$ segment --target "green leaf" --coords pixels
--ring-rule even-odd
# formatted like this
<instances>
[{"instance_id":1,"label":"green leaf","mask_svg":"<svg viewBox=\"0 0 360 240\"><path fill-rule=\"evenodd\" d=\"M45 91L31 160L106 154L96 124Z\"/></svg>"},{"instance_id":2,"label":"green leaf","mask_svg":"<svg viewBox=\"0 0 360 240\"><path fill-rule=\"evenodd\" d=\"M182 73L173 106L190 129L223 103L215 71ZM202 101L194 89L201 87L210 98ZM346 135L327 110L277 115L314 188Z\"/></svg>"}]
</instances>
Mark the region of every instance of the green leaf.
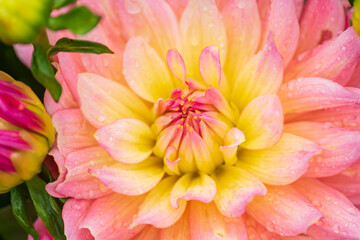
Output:
<instances>
[{"instance_id":1,"label":"green leaf","mask_svg":"<svg viewBox=\"0 0 360 240\"><path fill-rule=\"evenodd\" d=\"M56 54L60 52L73 52L92 53L97 54L110 53L114 53L107 47L99 43L89 41L79 40L70 39L66 38L61 38L63 39L58 40L56 44L49 49L48 55L51 56Z\"/></svg>"},{"instance_id":2,"label":"green leaf","mask_svg":"<svg viewBox=\"0 0 360 240\"><path fill-rule=\"evenodd\" d=\"M61 215L61 211L59 206L55 200L46 192L45 187L46 183L42 179L36 176L34 178L26 182L31 198L34 204L36 210L38 214L42 220L48 231L50 235L54 237L57 240L65 240L66 238L64 235L64 224Z\"/></svg>"},{"instance_id":3,"label":"green leaf","mask_svg":"<svg viewBox=\"0 0 360 240\"><path fill-rule=\"evenodd\" d=\"M12 209L16 219L23 229L32 236L35 240L39 240L39 236L33 225L29 215L29 212L27 208L26 199L27 191L25 186L23 185L19 185L11 190L11 199Z\"/></svg>"},{"instance_id":4,"label":"green leaf","mask_svg":"<svg viewBox=\"0 0 360 240\"><path fill-rule=\"evenodd\" d=\"M352 7L354 4L354 0L348 0L348 1Z\"/></svg>"},{"instance_id":5,"label":"green leaf","mask_svg":"<svg viewBox=\"0 0 360 240\"><path fill-rule=\"evenodd\" d=\"M10 205L3 208L0 208L0 239L3 240L14 240L27 239L28 235L19 224L15 217L14 216L11 205Z\"/></svg>"},{"instance_id":6,"label":"green leaf","mask_svg":"<svg viewBox=\"0 0 360 240\"><path fill-rule=\"evenodd\" d=\"M96 15L90 11L87 7L83 6L75 7L68 12L64 14L54 18L50 18L48 22L48 27L53 30L57 31L58 30L68 29L76 34L84 34L88 32L96 26L100 19L100 16Z\"/></svg>"},{"instance_id":7,"label":"green leaf","mask_svg":"<svg viewBox=\"0 0 360 240\"><path fill-rule=\"evenodd\" d=\"M59 9L60 8L76 2L76 0L54 0L54 7L55 9Z\"/></svg>"},{"instance_id":8,"label":"green leaf","mask_svg":"<svg viewBox=\"0 0 360 240\"><path fill-rule=\"evenodd\" d=\"M39 44L34 44L34 50L32 58L31 69L32 73L36 80L40 83L46 88L48 89L51 95L55 101L58 101L61 95L62 90L61 86L57 81L55 78L55 74L52 66L44 48Z\"/></svg>"}]
</instances>

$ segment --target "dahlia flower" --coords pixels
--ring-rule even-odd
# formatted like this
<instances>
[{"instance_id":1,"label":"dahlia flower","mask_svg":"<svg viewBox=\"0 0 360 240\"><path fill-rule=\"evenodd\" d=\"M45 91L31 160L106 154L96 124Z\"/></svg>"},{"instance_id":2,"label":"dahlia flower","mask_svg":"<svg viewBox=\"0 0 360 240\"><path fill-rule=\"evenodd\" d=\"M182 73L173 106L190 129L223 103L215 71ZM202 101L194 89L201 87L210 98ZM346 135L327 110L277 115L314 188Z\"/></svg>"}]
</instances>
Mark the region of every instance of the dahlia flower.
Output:
<instances>
[{"instance_id":1,"label":"dahlia flower","mask_svg":"<svg viewBox=\"0 0 360 240\"><path fill-rule=\"evenodd\" d=\"M62 212L65 225L65 234L69 240L80 239L200 239L360 239L360 213L357 207L360 203L360 116L360 84L359 73L360 39L345 20L345 1L337 0L322 1L280 0L192 0L186 1L144 0L138 1L120 0L82 1L104 17L97 28L85 37L108 45L116 54L102 56L62 53L58 55L58 79L64 90L58 104L46 93L45 103L57 131L57 143L51 152L59 168L60 175L56 181L47 185L47 191L54 197L68 198ZM56 38L68 36L69 32L61 32Z\"/></svg>"},{"instance_id":2,"label":"dahlia flower","mask_svg":"<svg viewBox=\"0 0 360 240\"><path fill-rule=\"evenodd\" d=\"M0 71L0 193L6 192L15 186L25 181L30 179L41 171L41 165L50 148L52 147L54 140L54 129L50 118L41 102L30 88L22 82L16 81L6 74Z\"/></svg>"}]
</instances>

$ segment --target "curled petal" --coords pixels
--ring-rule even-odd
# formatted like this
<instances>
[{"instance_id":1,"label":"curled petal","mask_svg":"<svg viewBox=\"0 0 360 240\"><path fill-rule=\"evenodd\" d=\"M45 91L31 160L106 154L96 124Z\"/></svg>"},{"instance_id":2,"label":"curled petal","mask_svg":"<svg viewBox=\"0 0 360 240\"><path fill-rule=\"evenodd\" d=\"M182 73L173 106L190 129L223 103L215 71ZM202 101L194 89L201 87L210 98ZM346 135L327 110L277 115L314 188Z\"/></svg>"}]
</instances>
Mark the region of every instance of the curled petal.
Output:
<instances>
[{"instance_id":1,"label":"curled petal","mask_svg":"<svg viewBox=\"0 0 360 240\"><path fill-rule=\"evenodd\" d=\"M218 47L212 46L203 49L200 55L199 62L199 66L200 74L203 80L208 86L212 86L216 88L217 88L221 80L221 65L220 60L219 51Z\"/></svg>"},{"instance_id":2,"label":"curled petal","mask_svg":"<svg viewBox=\"0 0 360 240\"><path fill-rule=\"evenodd\" d=\"M166 99L169 98L171 92L175 87L175 85L164 62L156 52L156 51L149 46L142 37L136 37L129 40L125 48L124 57L123 72L126 80L131 89L139 96L144 99L151 102L156 102L158 98L162 98Z\"/></svg>"},{"instance_id":3,"label":"curled petal","mask_svg":"<svg viewBox=\"0 0 360 240\"><path fill-rule=\"evenodd\" d=\"M205 204L197 201L191 201L189 205L189 209L190 229L191 239L195 240L212 239L224 239L231 240L246 239L246 230L242 218L232 218L226 217L219 212L214 203Z\"/></svg>"},{"instance_id":4,"label":"curled petal","mask_svg":"<svg viewBox=\"0 0 360 240\"><path fill-rule=\"evenodd\" d=\"M262 182L275 185L285 185L295 181L303 175L308 169L310 159L322 149L314 143L308 140L288 133L284 133L280 141L269 149L261 150L245 150L239 151L239 162L236 164L259 178Z\"/></svg>"},{"instance_id":5,"label":"curled petal","mask_svg":"<svg viewBox=\"0 0 360 240\"><path fill-rule=\"evenodd\" d=\"M170 226L176 222L181 217L185 210L186 206L186 201L178 201L179 207L176 209L171 205L169 200L172 188L177 180L177 177L173 176L164 179L154 188L150 191L143 202L139 207L138 213L134 217L132 224L132 226L137 226L140 224L150 224L158 228L165 228Z\"/></svg>"},{"instance_id":6,"label":"curled petal","mask_svg":"<svg viewBox=\"0 0 360 240\"><path fill-rule=\"evenodd\" d=\"M119 163L110 166L106 166L99 168L90 169L89 172L95 176L99 179L110 189L116 192L126 195L140 195L151 190L154 186L155 187L162 178L164 174L163 167L161 163L161 159L154 157L149 157L149 158L140 163L127 165Z\"/></svg>"},{"instance_id":7,"label":"curled petal","mask_svg":"<svg viewBox=\"0 0 360 240\"><path fill-rule=\"evenodd\" d=\"M267 186L268 192L265 197L255 197L253 201L248 204L247 213L266 228L269 232L274 232L283 236L290 236L305 233L309 226L310 226L319 220L322 216L319 210L318 210L304 197L291 186Z\"/></svg>"},{"instance_id":8,"label":"curled petal","mask_svg":"<svg viewBox=\"0 0 360 240\"><path fill-rule=\"evenodd\" d=\"M257 55L253 56L243 68L240 74L235 77L235 80L231 99L241 110L253 99L258 96L266 94L275 94L280 86L283 76L283 67L282 58L276 48L275 44L270 35L262 51L260 51Z\"/></svg>"},{"instance_id":9,"label":"curled petal","mask_svg":"<svg viewBox=\"0 0 360 240\"><path fill-rule=\"evenodd\" d=\"M281 103L279 99L276 95L261 95L252 100L245 108L242 112L236 126L244 132L246 140L241 146L248 149L264 149L268 148L272 146L277 142L278 142L282 134L283 124L283 112Z\"/></svg>"},{"instance_id":10,"label":"curled petal","mask_svg":"<svg viewBox=\"0 0 360 240\"><path fill-rule=\"evenodd\" d=\"M217 190L217 194L215 198L215 203L217 207L222 214L227 217L239 217L245 212L247 204L253 199L256 195L265 196L267 191L266 188L259 179L241 168L229 166L217 170L213 177L216 183Z\"/></svg>"},{"instance_id":11,"label":"curled petal","mask_svg":"<svg viewBox=\"0 0 360 240\"><path fill-rule=\"evenodd\" d=\"M94 136L102 147L104 147L114 159L122 163L130 164L131 163L137 163L142 161L149 157L152 152L152 149L154 145L154 137L151 131L149 126L143 122L134 118L122 118L108 125L102 127L97 130Z\"/></svg>"},{"instance_id":12,"label":"curled petal","mask_svg":"<svg viewBox=\"0 0 360 240\"><path fill-rule=\"evenodd\" d=\"M192 173L185 174L177 181L172 190L170 194L170 199L171 205L176 208L180 207L178 203L179 199L191 200L195 200L200 201L204 203L209 203L214 199L216 192L216 184L212 178L205 174L200 172L199 174L190 174Z\"/></svg>"},{"instance_id":13,"label":"curled petal","mask_svg":"<svg viewBox=\"0 0 360 240\"><path fill-rule=\"evenodd\" d=\"M223 146L221 146L219 150L223 153L224 160L228 165L230 165L234 164L237 160L237 154L238 146L245 141L245 138L244 133L237 128L231 128L226 134L223 142Z\"/></svg>"},{"instance_id":14,"label":"curled petal","mask_svg":"<svg viewBox=\"0 0 360 240\"><path fill-rule=\"evenodd\" d=\"M175 49L170 49L167 53L167 63L169 68L172 73L177 79L181 81L185 84L186 78L186 67L183 59L179 52Z\"/></svg>"},{"instance_id":15,"label":"curled petal","mask_svg":"<svg viewBox=\"0 0 360 240\"><path fill-rule=\"evenodd\" d=\"M328 235L329 239L343 238L348 239L357 239L360 235L360 212L344 195L337 191L314 179L303 179L294 183L293 186L302 194L323 214L324 218L320 219L316 224L308 229L308 234L320 239L324 232Z\"/></svg>"},{"instance_id":16,"label":"curled petal","mask_svg":"<svg viewBox=\"0 0 360 240\"><path fill-rule=\"evenodd\" d=\"M352 131L343 129L329 123L303 122L297 122L285 125L285 131L310 140L319 145L322 149L321 153L315 156L311 159L309 169L304 176L308 177L325 177L335 175L341 172L350 166L360 158L360 131Z\"/></svg>"},{"instance_id":17,"label":"curled petal","mask_svg":"<svg viewBox=\"0 0 360 240\"><path fill-rule=\"evenodd\" d=\"M127 88L118 83L112 81L95 74L87 73L83 73L79 75L78 88L81 104L81 110L90 123L97 128L111 123L119 118L128 117L133 117L149 122L151 117L151 113L147 106L133 93Z\"/></svg>"}]
</instances>

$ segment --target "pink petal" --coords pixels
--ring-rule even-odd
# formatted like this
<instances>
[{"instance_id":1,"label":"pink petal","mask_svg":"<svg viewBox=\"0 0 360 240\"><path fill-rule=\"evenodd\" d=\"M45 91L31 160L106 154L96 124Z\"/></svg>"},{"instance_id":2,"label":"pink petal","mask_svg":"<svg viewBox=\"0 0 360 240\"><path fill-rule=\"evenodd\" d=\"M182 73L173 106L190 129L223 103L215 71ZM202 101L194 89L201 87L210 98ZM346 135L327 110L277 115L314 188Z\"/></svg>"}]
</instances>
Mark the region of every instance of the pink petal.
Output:
<instances>
[{"instance_id":1,"label":"pink petal","mask_svg":"<svg viewBox=\"0 0 360 240\"><path fill-rule=\"evenodd\" d=\"M212 86L216 88L219 86L221 79L221 65L220 60L219 49L218 48L214 46L210 46L203 49L200 55L199 62L199 68L201 77L205 83L209 86Z\"/></svg>"},{"instance_id":2,"label":"pink petal","mask_svg":"<svg viewBox=\"0 0 360 240\"><path fill-rule=\"evenodd\" d=\"M257 51L260 39L261 29L260 20L256 0L248 0L242 1L232 0L228 0L221 13L223 18L227 36L227 40L228 52L226 61L224 65L225 74L229 77L229 81L233 82L236 76L238 76L242 68L246 63L255 53Z\"/></svg>"},{"instance_id":3,"label":"pink petal","mask_svg":"<svg viewBox=\"0 0 360 240\"><path fill-rule=\"evenodd\" d=\"M360 161L357 161L351 166L342 172L337 175L329 177L323 178L321 178L321 182L322 182L331 187L342 193L347 197L349 198L360 197Z\"/></svg>"},{"instance_id":4,"label":"pink petal","mask_svg":"<svg viewBox=\"0 0 360 240\"><path fill-rule=\"evenodd\" d=\"M87 73L79 74L79 94L81 102L81 110L90 123L97 128L108 124L120 118L127 117L134 117L145 121L149 121L151 113L147 106L133 93L127 88L115 82L95 74Z\"/></svg>"},{"instance_id":5,"label":"pink petal","mask_svg":"<svg viewBox=\"0 0 360 240\"><path fill-rule=\"evenodd\" d=\"M48 232L45 226L40 217L38 217L36 221L35 221L33 225L38 234L39 234L40 240L54 240L54 239ZM29 235L28 238L28 240L34 240L34 238L33 237Z\"/></svg>"},{"instance_id":6,"label":"pink petal","mask_svg":"<svg viewBox=\"0 0 360 240\"><path fill-rule=\"evenodd\" d=\"M278 94L281 100L285 114L291 114L322 109L326 108L342 106L360 102L360 95L344 88L338 84L329 80L320 78L310 77L312 78L301 78L294 80L292 80L282 85Z\"/></svg>"},{"instance_id":7,"label":"pink petal","mask_svg":"<svg viewBox=\"0 0 360 240\"><path fill-rule=\"evenodd\" d=\"M78 199L91 199L100 197L105 195L110 192L101 181L94 176L89 175L89 169L94 168L98 168L104 165L109 165L114 163L114 160L109 156L105 150L100 147L93 147L91 148L86 148L72 153L68 155L65 161L65 168L67 169L67 173L63 182L59 183L55 190L57 192L67 197L72 197Z\"/></svg>"},{"instance_id":8,"label":"pink petal","mask_svg":"<svg viewBox=\"0 0 360 240\"><path fill-rule=\"evenodd\" d=\"M276 48L275 44L270 35L269 36L267 42L262 50L257 55L253 56L243 68L240 74L234 77L235 82L234 83L231 99L241 110L253 99L258 96L266 94L275 94L280 86L283 76L283 67L282 58Z\"/></svg>"},{"instance_id":9,"label":"pink petal","mask_svg":"<svg viewBox=\"0 0 360 240\"><path fill-rule=\"evenodd\" d=\"M332 40L325 43L312 50L311 50L300 55L292 61L290 63L286 69L284 79L287 81L300 77L318 77L330 79L344 86L349 80L355 67L360 55L360 40L352 26Z\"/></svg>"},{"instance_id":10,"label":"pink petal","mask_svg":"<svg viewBox=\"0 0 360 240\"><path fill-rule=\"evenodd\" d=\"M257 222L251 217L246 214L244 215L243 216L244 222L249 240L280 240L280 236L274 233L267 231L266 228ZM283 239L282 237L281 240Z\"/></svg>"},{"instance_id":11,"label":"pink petal","mask_svg":"<svg viewBox=\"0 0 360 240\"><path fill-rule=\"evenodd\" d=\"M319 220L322 215L311 203L291 186L272 186L274 187L267 186L268 192L265 197L255 197L253 201L247 206L247 213L257 221L263 225L268 231L277 233L283 236L290 236L305 233L307 228Z\"/></svg>"},{"instance_id":12,"label":"pink petal","mask_svg":"<svg viewBox=\"0 0 360 240\"><path fill-rule=\"evenodd\" d=\"M243 132L237 128L231 128L226 134L223 141L223 145L218 149L221 151L224 160L227 165L233 165L238 160L237 157L237 153L239 145L245 141L245 136ZM204 132L202 131L203 136L204 136Z\"/></svg>"},{"instance_id":13,"label":"pink petal","mask_svg":"<svg viewBox=\"0 0 360 240\"><path fill-rule=\"evenodd\" d=\"M293 120L300 121L312 121L321 122L325 123L328 122L340 127L351 130L355 130L360 131L360 105L356 104L351 104L353 105L348 105L337 107L324 109L310 112L300 116L298 116Z\"/></svg>"},{"instance_id":14,"label":"pink petal","mask_svg":"<svg viewBox=\"0 0 360 240\"><path fill-rule=\"evenodd\" d=\"M348 86L360 88L360 60L358 60L355 68L349 81L347 82L346 86Z\"/></svg>"},{"instance_id":15,"label":"pink petal","mask_svg":"<svg viewBox=\"0 0 360 240\"><path fill-rule=\"evenodd\" d=\"M262 95L253 99L244 109L241 113L240 117L237 123L237 127L244 132L246 141L240 145L243 147L249 149L264 149L268 148L272 146L278 142L282 134L283 124L284 119L283 114L282 106L279 98L275 95Z\"/></svg>"},{"instance_id":16,"label":"pink petal","mask_svg":"<svg viewBox=\"0 0 360 240\"><path fill-rule=\"evenodd\" d=\"M108 151L111 156L118 162L127 164L132 163L137 163L142 161L149 157L152 152L154 144L154 137L149 126L145 123L141 121L134 118L121 118L108 125L102 127L97 130L94 136L101 146Z\"/></svg>"},{"instance_id":17,"label":"pink petal","mask_svg":"<svg viewBox=\"0 0 360 240\"><path fill-rule=\"evenodd\" d=\"M124 54L123 72L126 80L131 89L140 97L146 100L154 103L160 98L166 99L170 97L171 90L175 89L175 85L163 60L150 45L147 44L145 40L140 37L135 37L128 41Z\"/></svg>"},{"instance_id":18,"label":"pink petal","mask_svg":"<svg viewBox=\"0 0 360 240\"><path fill-rule=\"evenodd\" d=\"M300 40L298 45L297 54L314 48L321 43L334 37L340 32L344 30L345 24L345 12L340 0L330 0L324 5L321 0L310 0L306 2L301 19L300 24Z\"/></svg>"},{"instance_id":19,"label":"pink petal","mask_svg":"<svg viewBox=\"0 0 360 240\"><path fill-rule=\"evenodd\" d=\"M222 215L217 209L214 203L206 204L196 201L191 201L189 208L189 217L190 223L189 223L191 235L190 239L194 240L215 239L224 239L231 240L246 239L246 232L244 224L241 218L229 218Z\"/></svg>"},{"instance_id":20,"label":"pink petal","mask_svg":"<svg viewBox=\"0 0 360 240\"><path fill-rule=\"evenodd\" d=\"M33 49L33 45L29 44L14 44L13 47L16 54L19 59L20 59L22 63L30 69L31 68L31 64Z\"/></svg>"},{"instance_id":21,"label":"pink petal","mask_svg":"<svg viewBox=\"0 0 360 240\"><path fill-rule=\"evenodd\" d=\"M212 178L205 174L200 172L199 174L190 174L192 173L185 174L176 182L170 194L170 199L171 205L175 208L179 207L178 203L180 199L189 200L195 200L200 201L204 203L208 203L212 201L217 193L215 181Z\"/></svg>"},{"instance_id":22,"label":"pink petal","mask_svg":"<svg viewBox=\"0 0 360 240\"><path fill-rule=\"evenodd\" d=\"M285 185L295 181L303 175L308 169L310 160L314 155L320 151L320 148L312 142L303 138L290 134L284 133L279 142L269 149L252 151L254 150L245 150L239 151L238 161L237 165L245 169L249 172L258 177L262 182L275 185Z\"/></svg>"},{"instance_id":23,"label":"pink petal","mask_svg":"<svg viewBox=\"0 0 360 240\"><path fill-rule=\"evenodd\" d=\"M322 149L321 153L315 156L311 159L309 169L305 175L307 177L324 177L336 175L350 166L357 160L360 158L360 131L351 131L337 127L329 123L303 122L295 122L297 123L286 124L284 131L306 138L319 145Z\"/></svg>"},{"instance_id":24,"label":"pink petal","mask_svg":"<svg viewBox=\"0 0 360 240\"><path fill-rule=\"evenodd\" d=\"M183 48L181 52L186 64L189 77L195 78L195 79L199 77L198 70L198 64L200 53L205 47L214 46L219 48L220 56L220 62L225 62L227 50L226 39L226 34L225 29L215 2L210 0L190 0L182 15L180 22L180 28L183 44Z\"/></svg>"},{"instance_id":25,"label":"pink petal","mask_svg":"<svg viewBox=\"0 0 360 240\"><path fill-rule=\"evenodd\" d=\"M174 224L181 217L185 210L186 206L186 201L179 201L179 207L176 209L171 205L169 200L171 191L177 179L175 176L171 176L162 180L160 183L147 194L144 201L139 207L138 213L134 217L132 224L132 226L137 226L140 224L150 224L158 228L165 228L170 226Z\"/></svg>"},{"instance_id":26,"label":"pink petal","mask_svg":"<svg viewBox=\"0 0 360 240\"><path fill-rule=\"evenodd\" d=\"M188 0L166 0L166 1L171 7L176 15L179 20L181 16L188 3Z\"/></svg>"},{"instance_id":27,"label":"pink petal","mask_svg":"<svg viewBox=\"0 0 360 240\"><path fill-rule=\"evenodd\" d=\"M299 26L296 13L296 8L294 0L272 0L269 8L268 15L266 19L266 25L264 30L262 34L263 42L264 43L269 33L273 33L274 40L278 50L280 54L284 60L284 65L286 66L292 58L295 52L297 45L299 37Z\"/></svg>"},{"instance_id":28,"label":"pink petal","mask_svg":"<svg viewBox=\"0 0 360 240\"><path fill-rule=\"evenodd\" d=\"M85 148L97 145L97 143L93 136L96 129L90 125L84 117L79 109L67 109L63 110L60 110L55 113L52 118L54 126L57 132L57 145L61 153L66 157L69 153Z\"/></svg>"},{"instance_id":29,"label":"pink petal","mask_svg":"<svg viewBox=\"0 0 360 240\"><path fill-rule=\"evenodd\" d=\"M205 94L206 98L211 102L218 111L228 118L232 120L236 117L234 117L234 112L233 110L226 99L221 92L217 89L211 86L206 90Z\"/></svg>"},{"instance_id":30,"label":"pink petal","mask_svg":"<svg viewBox=\"0 0 360 240\"><path fill-rule=\"evenodd\" d=\"M80 228L84 228L89 230L95 239L118 240L118 239L125 240L133 239L146 225L141 225L134 227L130 226L133 217L144 198L143 196L129 197L114 193L104 197L96 199L87 211L87 213L80 224Z\"/></svg>"},{"instance_id":31,"label":"pink petal","mask_svg":"<svg viewBox=\"0 0 360 240\"><path fill-rule=\"evenodd\" d=\"M174 224L172 226L160 230L160 235L159 240L170 240L168 239L175 240L179 240L190 239L189 219L189 208L187 208L184 213L182 217Z\"/></svg>"},{"instance_id":32,"label":"pink petal","mask_svg":"<svg viewBox=\"0 0 360 240\"><path fill-rule=\"evenodd\" d=\"M105 185L107 187L116 192L126 195L140 195L151 190L154 186L155 187L162 178L164 174L163 165L161 159L154 157L150 157L139 164L131 164L127 165L118 163L116 164L99 168L89 169L90 173L92 174L102 181Z\"/></svg>"},{"instance_id":33,"label":"pink petal","mask_svg":"<svg viewBox=\"0 0 360 240\"><path fill-rule=\"evenodd\" d=\"M95 238L91 234L88 229L80 228L80 224L84 218L88 211L93 201L89 200L82 200L70 199L66 201L63 207L62 215L64 220L65 234L68 240L76 240L81 239L88 240L92 240Z\"/></svg>"},{"instance_id":34,"label":"pink petal","mask_svg":"<svg viewBox=\"0 0 360 240\"><path fill-rule=\"evenodd\" d=\"M212 176L215 180L217 189L217 193L215 197L215 203L217 207L222 214L227 217L239 217L245 212L247 204L257 195L264 196L266 195L266 188L259 179L241 168L229 166L217 169L216 173Z\"/></svg>"},{"instance_id":35,"label":"pink petal","mask_svg":"<svg viewBox=\"0 0 360 240\"><path fill-rule=\"evenodd\" d=\"M323 214L324 218L320 219L317 223L308 229L308 234L317 238L322 238L324 231L329 239L357 239L360 235L360 211L341 193L329 187L317 180L307 179L302 179L292 185L303 195Z\"/></svg>"}]
</instances>

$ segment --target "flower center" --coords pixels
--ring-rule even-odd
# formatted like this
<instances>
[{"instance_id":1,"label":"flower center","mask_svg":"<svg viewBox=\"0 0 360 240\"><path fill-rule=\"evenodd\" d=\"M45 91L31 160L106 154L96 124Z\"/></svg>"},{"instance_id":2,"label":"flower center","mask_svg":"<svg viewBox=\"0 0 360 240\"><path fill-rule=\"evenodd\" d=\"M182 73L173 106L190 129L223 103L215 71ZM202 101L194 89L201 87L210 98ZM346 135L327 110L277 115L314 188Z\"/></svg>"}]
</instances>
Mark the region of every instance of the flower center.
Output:
<instances>
[{"instance_id":1,"label":"flower center","mask_svg":"<svg viewBox=\"0 0 360 240\"><path fill-rule=\"evenodd\" d=\"M195 172L200 171L210 173L218 166L223 163L223 157L219 150L223 143L224 136L233 125L227 118L217 111L206 91L191 89L188 90L176 89L172 91L169 99L165 101L160 98L155 105L154 110L159 116L152 127L157 136L157 141L154 150L154 154L164 159L165 169L168 174L180 174L188 172Z\"/></svg>"}]
</instances>

